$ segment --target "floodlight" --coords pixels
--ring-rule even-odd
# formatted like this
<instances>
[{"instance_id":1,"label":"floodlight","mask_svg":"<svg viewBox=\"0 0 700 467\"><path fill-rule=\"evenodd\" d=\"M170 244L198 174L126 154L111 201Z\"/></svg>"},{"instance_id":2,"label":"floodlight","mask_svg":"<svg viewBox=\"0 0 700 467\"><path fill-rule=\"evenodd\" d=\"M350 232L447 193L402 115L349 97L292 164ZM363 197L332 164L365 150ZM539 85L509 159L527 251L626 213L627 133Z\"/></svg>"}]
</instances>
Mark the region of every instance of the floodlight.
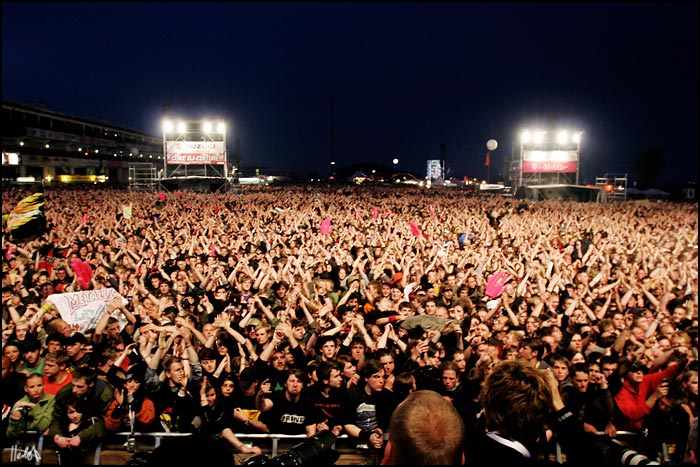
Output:
<instances>
[{"instance_id":1,"label":"floodlight","mask_svg":"<svg viewBox=\"0 0 700 467\"><path fill-rule=\"evenodd\" d=\"M541 131L536 133L535 134L533 139L535 143L539 143L543 142L544 138L545 132Z\"/></svg>"},{"instance_id":2,"label":"floodlight","mask_svg":"<svg viewBox=\"0 0 700 467\"><path fill-rule=\"evenodd\" d=\"M206 133L210 133L212 130L212 123L207 121L203 123L203 131Z\"/></svg>"},{"instance_id":3,"label":"floodlight","mask_svg":"<svg viewBox=\"0 0 700 467\"><path fill-rule=\"evenodd\" d=\"M171 121L167 120L166 119L163 123L163 128L165 132L172 132L173 130L173 125Z\"/></svg>"},{"instance_id":4,"label":"floodlight","mask_svg":"<svg viewBox=\"0 0 700 467\"><path fill-rule=\"evenodd\" d=\"M581 133L579 132L577 132L572 135L572 141L577 144L580 143L581 135Z\"/></svg>"},{"instance_id":5,"label":"floodlight","mask_svg":"<svg viewBox=\"0 0 700 467\"><path fill-rule=\"evenodd\" d=\"M182 121L178 123L178 132L181 133L185 133L186 131L186 126L185 122L182 122Z\"/></svg>"},{"instance_id":6,"label":"floodlight","mask_svg":"<svg viewBox=\"0 0 700 467\"><path fill-rule=\"evenodd\" d=\"M562 130L558 135L558 142L561 144L565 144L567 143L569 139L567 130Z\"/></svg>"},{"instance_id":7,"label":"floodlight","mask_svg":"<svg viewBox=\"0 0 700 467\"><path fill-rule=\"evenodd\" d=\"M523 143L526 143L530 142L532 136L529 130L525 130L521 135L521 139Z\"/></svg>"},{"instance_id":8,"label":"floodlight","mask_svg":"<svg viewBox=\"0 0 700 467\"><path fill-rule=\"evenodd\" d=\"M224 122L219 122L217 126L217 132L222 133L224 133L226 128L226 126Z\"/></svg>"}]
</instances>

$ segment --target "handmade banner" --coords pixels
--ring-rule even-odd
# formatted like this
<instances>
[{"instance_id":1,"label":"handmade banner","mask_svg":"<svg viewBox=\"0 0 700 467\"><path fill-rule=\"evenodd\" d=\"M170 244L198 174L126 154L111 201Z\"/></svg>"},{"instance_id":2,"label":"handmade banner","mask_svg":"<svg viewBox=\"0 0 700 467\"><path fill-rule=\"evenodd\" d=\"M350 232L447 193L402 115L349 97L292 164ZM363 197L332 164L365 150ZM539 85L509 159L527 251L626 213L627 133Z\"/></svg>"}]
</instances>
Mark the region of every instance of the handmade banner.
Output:
<instances>
[{"instance_id":1,"label":"handmade banner","mask_svg":"<svg viewBox=\"0 0 700 467\"><path fill-rule=\"evenodd\" d=\"M90 332L95 329L107 306L111 301L118 297L123 300L123 297L113 288L102 289L68 293L54 294L48 296L46 302L53 304L58 310L62 319L71 325L78 324L78 332L85 333ZM123 329L127 322L126 318L119 310L115 310L112 315L119 320L120 329Z\"/></svg>"}]
</instances>

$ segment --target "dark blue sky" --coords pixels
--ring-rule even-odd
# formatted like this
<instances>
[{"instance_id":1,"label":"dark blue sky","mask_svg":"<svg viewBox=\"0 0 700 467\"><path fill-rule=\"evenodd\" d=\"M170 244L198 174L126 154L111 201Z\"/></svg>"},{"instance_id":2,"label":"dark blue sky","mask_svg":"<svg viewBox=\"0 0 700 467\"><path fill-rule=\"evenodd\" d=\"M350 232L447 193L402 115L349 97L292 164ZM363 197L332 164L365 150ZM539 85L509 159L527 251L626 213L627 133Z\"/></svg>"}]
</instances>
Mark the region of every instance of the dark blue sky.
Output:
<instances>
[{"instance_id":1,"label":"dark blue sky","mask_svg":"<svg viewBox=\"0 0 700 467\"><path fill-rule=\"evenodd\" d=\"M550 3L61 3L2 2L2 98L25 103L44 102L57 112L105 120L124 127L160 135L160 110L165 103L172 105L172 114L190 119L222 117L230 124L229 141L240 137L243 164L283 171L316 169L325 175L330 167L330 95L335 95L335 160L339 167L366 160L389 166L395 156L403 169L423 173L427 159L439 159L441 142L446 145L446 163L452 176L485 176L485 142L492 137L501 143L492 155L491 180L496 179L504 155L511 153L517 132L524 127L550 123L584 130L581 152L581 183L607 173L629 172L635 154L652 147L661 147L666 159L662 181L697 180L698 166L698 2Z\"/></svg>"}]
</instances>

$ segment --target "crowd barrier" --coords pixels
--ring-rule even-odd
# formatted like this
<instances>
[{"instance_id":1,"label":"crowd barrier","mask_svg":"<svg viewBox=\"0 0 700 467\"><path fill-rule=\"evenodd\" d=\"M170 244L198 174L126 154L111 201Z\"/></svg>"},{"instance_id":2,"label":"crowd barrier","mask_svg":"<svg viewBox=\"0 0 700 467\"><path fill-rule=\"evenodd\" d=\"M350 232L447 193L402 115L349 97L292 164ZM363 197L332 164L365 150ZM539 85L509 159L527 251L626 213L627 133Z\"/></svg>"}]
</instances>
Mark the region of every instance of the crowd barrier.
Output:
<instances>
[{"instance_id":1,"label":"crowd barrier","mask_svg":"<svg viewBox=\"0 0 700 467\"><path fill-rule=\"evenodd\" d=\"M150 452L160 446L164 439L189 436L189 433L146 432L141 433L118 432L111 433L97 444L85 465L112 465L121 464L130 457L137 452ZM54 445L48 442L43 434L35 431L27 431L13 445L3 447L3 463L32 463L36 465L58 463ZM264 434L253 434L237 433L236 435L242 442L255 444L260 447L266 456L275 457L308 438L304 435ZM348 456L354 460L360 458L366 460L370 459L378 463L379 459L375 459L371 450L363 451L356 448L356 441L344 434L338 437L333 447L341 453L341 459ZM235 454L242 459L251 456L248 454ZM110 453L109 458L105 459L105 453ZM339 464L356 462L337 462Z\"/></svg>"},{"instance_id":2,"label":"crowd barrier","mask_svg":"<svg viewBox=\"0 0 700 467\"><path fill-rule=\"evenodd\" d=\"M189 436L189 433L146 432L142 433L119 432L111 433L97 445L87 465L112 465L123 464L129 457L137 452L150 452L160 446L164 439ZM14 445L3 447L3 463L32 463L36 465L57 463L52 456L54 450L53 446L49 447L43 434L35 431L27 431ZM237 433L236 435L240 440L258 445L268 457L275 457L308 438L304 435L262 434L251 434ZM345 435L340 435L334 446L342 456L336 464L380 463L376 457L372 451L357 449L355 440ZM617 439L623 441L627 440L636 443L643 441L644 434L639 432L619 431ZM566 458L556 440L553 444L553 456L558 463L563 463ZM105 459L103 453L110 452L110 459ZM605 436L604 432L598 432L597 436ZM240 454L241 459L251 456ZM362 459L366 462L357 462Z\"/></svg>"}]
</instances>

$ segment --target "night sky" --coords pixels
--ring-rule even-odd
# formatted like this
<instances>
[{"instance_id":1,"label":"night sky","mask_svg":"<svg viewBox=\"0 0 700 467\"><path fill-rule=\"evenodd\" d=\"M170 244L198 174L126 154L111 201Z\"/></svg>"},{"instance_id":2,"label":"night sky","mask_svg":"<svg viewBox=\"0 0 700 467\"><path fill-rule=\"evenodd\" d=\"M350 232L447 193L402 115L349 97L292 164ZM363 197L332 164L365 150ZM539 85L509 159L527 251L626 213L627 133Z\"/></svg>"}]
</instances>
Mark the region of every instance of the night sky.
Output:
<instances>
[{"instance_id":1,"label":"night sky","mask_svg":"<svg viewBox=\"0 0 700 467\"><path fill-rule=\"evenodd\" d=\"M229 124L229 151L240 137L242 165L274 172L315 170L327 176L331 159L331 94L334 98L336 168L367 161L388 166L398 157L398 169L424 174L427 159L440 159L440 144L445 144L448 175L486 177L486 140L496 139L500 146L491 155L490 181L498 180L504 156L511 154L519 130L546 125L582 130L580 182L585 184L606 173L631 173L630 165L638 153L655 147L663 151L665 167L658 184L698 179L698 2L546 3L63 3L2 2L2 99L28 104L43 103L58 112L102 121L161 136L161 108L171 104L171 115L189 119L222 118Z\"/></svg>"}]
</instances>

